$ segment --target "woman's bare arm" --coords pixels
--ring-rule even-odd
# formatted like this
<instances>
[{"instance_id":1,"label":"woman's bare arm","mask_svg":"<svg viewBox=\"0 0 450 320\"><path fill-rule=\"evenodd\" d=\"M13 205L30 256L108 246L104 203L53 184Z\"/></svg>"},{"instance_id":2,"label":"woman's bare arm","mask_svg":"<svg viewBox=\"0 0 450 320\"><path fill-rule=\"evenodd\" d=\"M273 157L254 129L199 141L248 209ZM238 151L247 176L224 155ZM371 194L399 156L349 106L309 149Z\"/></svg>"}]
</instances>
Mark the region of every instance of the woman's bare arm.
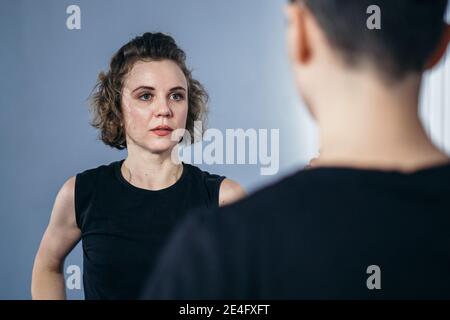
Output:
<instances>
[{"instance_id":1,"label":"woman's bare arm","mask_svg":"<svg viewBox=\"0 0 450 320\"><path fill-rule=\"evenodd\" d=\"M81 232L76 224L74 199L75 185L75 177L71 177L64 184L57 195L51 215L49 224L44 234L34 262L32 277L31 293L33 299L64 299L66 298L63 268L65 258L79 241L81 237Z\"/></svg>"},{"instance_id":2,"label":"woman's bare arm","mask_svg":"<svg viewBox=\"0 0 450 320\"><path fill-rule=\"evenodd\" d=\"M246 196L246 192L245 191L238 183L234 181L229 179L226 179L222 181L219 192L219 206L224 206L230 204L239 200Z\"/></svg>"}]
</instances>

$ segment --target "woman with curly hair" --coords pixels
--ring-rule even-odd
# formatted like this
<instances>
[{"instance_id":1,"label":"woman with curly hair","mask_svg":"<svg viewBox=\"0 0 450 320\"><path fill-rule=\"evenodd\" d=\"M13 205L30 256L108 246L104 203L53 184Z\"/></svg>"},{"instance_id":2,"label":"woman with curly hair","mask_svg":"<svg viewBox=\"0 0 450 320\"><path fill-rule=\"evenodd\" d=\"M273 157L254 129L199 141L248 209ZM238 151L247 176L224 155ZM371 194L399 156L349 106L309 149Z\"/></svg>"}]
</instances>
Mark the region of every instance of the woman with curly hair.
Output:
<instances>
[{"instance_id":1,"label":"woman with curly hair","mask_svg":"<svg viewBox=\"0 0 450 320\"><path fill-rule=\"evenodd\" d=\"M126 159L85 171L67 180L57 195L49 224L41 242L34 264L32 282L32 297L39 299L65 299L65 290L62 269L65 258L81 238L83 250L83 285L86 299L137 299L159 253L173 228L189 209L200 207L215 207L233 202L246 195L240 185L224 177L205 172L194 166L173 160L172 154L180 139L184 139L186 135L173 138L175 132L188 131L190 137L194 138L194 121L205 121L207 94L201 84L193 78L185 63L185 54L170 36L159 33L146 33L125 44L112 58L109 71L100 73L92 98L93 126L100 130L100 138L105 144L118 149L127 149Z\"/></svg>"}]
</instances>

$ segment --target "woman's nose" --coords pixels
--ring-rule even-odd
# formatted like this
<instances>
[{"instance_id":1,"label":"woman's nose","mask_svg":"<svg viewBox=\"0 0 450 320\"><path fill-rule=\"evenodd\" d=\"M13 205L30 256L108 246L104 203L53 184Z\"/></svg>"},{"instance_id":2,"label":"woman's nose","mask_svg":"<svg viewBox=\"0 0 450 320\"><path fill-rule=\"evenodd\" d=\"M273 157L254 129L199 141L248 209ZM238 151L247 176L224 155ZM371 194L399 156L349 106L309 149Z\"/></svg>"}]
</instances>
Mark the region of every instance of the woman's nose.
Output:
<instances>
[{"instance_id":1,"label":"woman's nose","mask_svg":"<svg viewBox=\"0 0 450 320\"><path fill-rule=\"evenodd\" d=\"M164 100L157 103L156 115L159 116L168 117L172 115L172 114L168 101Z\"/></svg>"}]
</instances>

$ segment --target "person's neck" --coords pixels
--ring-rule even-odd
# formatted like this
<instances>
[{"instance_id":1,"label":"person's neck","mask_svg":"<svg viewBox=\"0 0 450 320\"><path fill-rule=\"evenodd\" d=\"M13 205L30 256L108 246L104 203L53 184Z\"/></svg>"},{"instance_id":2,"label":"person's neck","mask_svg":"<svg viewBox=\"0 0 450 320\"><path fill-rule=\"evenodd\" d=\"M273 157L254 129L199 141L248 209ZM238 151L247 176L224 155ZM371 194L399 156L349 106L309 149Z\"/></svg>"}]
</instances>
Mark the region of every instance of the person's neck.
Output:
<instances>
[{"instance_id":1,"label":"person's neck","mask_svg":"<svg viewBox=\"0 0 450 320\"><path fill-rule=\"evenodd\" d=\"M183 170L183 166L181 163L177 164L171 158L171 153L169 152L154 154L135 145L131 144L127 145L128 155L123 164L121 170L123 176L128 182L137 187L150 190L160 190L168 187L176 183L181 176Z\"/></svg>"},{"instance_id":2,"label":"person's neck","mask_svg":"<svg viewBox=\"0 0 450 320\"><path fill-rule=\"evenodd\" d=\"M353 84L352 90L345 88L345 82L335 85L333 89L329 90L317 101L315 110L319 110L318 118L319 126L321 152L317 162L317 166L341 166L372 169L389 170L395 170L408 172L448 162L450 158L442 152L431 142L422 125L418 115L418 96L420 84L420 80L413 77L394 87L387 87L376 81L364 79Z\"/></svg>"}]
</instances>

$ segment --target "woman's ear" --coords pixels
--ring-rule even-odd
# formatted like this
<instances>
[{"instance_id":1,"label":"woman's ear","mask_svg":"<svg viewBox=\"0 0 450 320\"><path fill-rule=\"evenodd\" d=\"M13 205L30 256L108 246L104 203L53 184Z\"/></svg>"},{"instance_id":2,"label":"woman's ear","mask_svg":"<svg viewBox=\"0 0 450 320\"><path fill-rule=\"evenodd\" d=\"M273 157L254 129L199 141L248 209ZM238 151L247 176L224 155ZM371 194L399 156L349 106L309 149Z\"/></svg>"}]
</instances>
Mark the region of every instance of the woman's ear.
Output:
<instances>
[{"instance_id":1,"label":"woman's ear","mask_svg":"<svg viewBox=\"0 0 450 320\"><path fill-rule=\"evenodd\" d=\"M446 53L448 45L450 41L450 25L446 23L445 24L445 28L437 49L436 49L434 53L426 65L425 69L430 69L437 65L438 63Z\"/></svg>"}]
</instances>

